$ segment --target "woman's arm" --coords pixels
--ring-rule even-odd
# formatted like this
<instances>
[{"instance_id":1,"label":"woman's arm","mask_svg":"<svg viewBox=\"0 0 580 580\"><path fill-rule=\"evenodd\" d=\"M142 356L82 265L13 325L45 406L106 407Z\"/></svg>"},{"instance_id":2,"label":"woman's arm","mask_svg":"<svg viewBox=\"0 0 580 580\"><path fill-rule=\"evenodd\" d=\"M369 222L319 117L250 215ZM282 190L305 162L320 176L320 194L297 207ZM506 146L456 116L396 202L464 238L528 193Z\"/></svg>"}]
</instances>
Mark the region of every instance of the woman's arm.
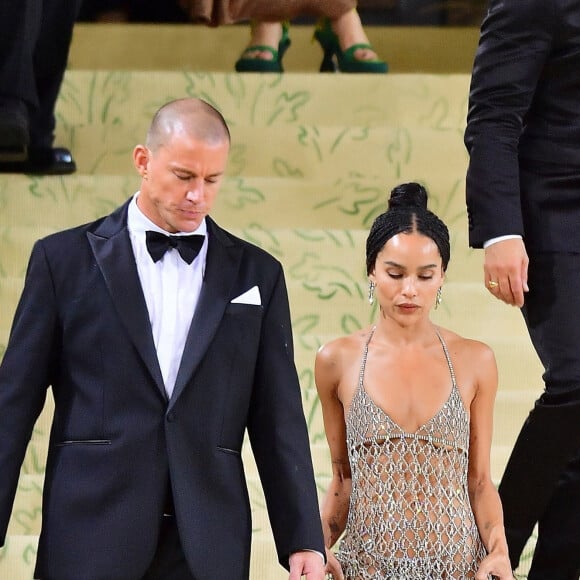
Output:
<instances>
[{"instance_id":1,"label":"woman's arm","mask_svg":"<svg viewBox=\"0 0 580 580\"><path fill-rule=\"evenodd\" d=\"M315 364L315 381L322 408L324 426L332 464L332 477L326 494L322 503L321 518L328 561L327 572L334 574L335 579L339 580L343 577L338 563L330 551L345 529L348 514L351 488L351 473L346 442L346 429L343 406L338 395L338 387L340 382L341 370L340 349L338 343L335 341L322 347L317 354Z\"/></svg>"},{"instance_id":2,"label":"woman's arm","mask_svg":"<svg viewBox=\"0 0 580 580\"><path fill-rule=\"evenodd\" d=\"M490 465L490 454L492 438L494 405L498 380L497 366L494 355L490 348L480 342L473 342L470 346L470 367L477 371L475 394L470 407L470 439L468 481L470 500L480 535L488 554L481 564L476 579L486 580L490 574L502 580L507 580L513 577L509 560L507 543L504 529L502 508L499 495L492 481Z\"/></svg>"}]
</instances>

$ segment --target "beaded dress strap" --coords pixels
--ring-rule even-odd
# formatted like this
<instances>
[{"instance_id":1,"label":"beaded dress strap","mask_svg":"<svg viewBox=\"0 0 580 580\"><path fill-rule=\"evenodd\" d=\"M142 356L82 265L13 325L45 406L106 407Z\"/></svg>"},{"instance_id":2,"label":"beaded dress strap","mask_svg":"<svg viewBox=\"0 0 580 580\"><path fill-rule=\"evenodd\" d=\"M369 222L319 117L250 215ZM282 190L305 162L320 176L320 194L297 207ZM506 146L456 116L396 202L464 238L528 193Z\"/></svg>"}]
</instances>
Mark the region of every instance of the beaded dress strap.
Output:
<instances>
[{"instance_id":1,"label":"beaded dress strap","mask_svg":"<svg viewBox=\"0 0 580 580\"><path fill-rule=\"evenodd\" d=\"M376 329L376 325L372 327L364 346L362 359L360 369L359 371L358 390L360 390L363 388L363 384L364 376L368 354L369 344L373 336Z\"/></svg>"},{"instance_id":2,"label":"beaded dress strap","mask_svg":"<svg viewBox=\"0 0 580 580\"><path fill-rule=\"evenodd\" d=\"M453 388L457 388L456 378L453 365L451 359L446 343L442 337L437 327L435 327L435 331L438 338L442 346L447 362L451 377Z\"/></svg>"}]
</instances>

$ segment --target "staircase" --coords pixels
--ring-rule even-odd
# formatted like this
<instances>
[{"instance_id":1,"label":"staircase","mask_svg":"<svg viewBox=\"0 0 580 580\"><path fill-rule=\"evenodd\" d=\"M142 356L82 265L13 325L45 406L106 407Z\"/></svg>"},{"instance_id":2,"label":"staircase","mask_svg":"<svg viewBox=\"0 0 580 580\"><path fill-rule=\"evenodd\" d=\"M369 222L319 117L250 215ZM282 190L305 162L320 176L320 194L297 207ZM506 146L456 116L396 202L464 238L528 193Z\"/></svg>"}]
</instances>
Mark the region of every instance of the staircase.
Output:
<instances>
[{"instance_id":1,"label":"staircase","mask_svg":"<svg viewBox=\"0 0 580 580\"><path fill-rule=\"evenodd\" d=\"M494 480L498 481L519 428L541 388L541 370L519 313L495 301L482 286L481 253L468 249L463 182L468 159L462 142L469 77L467 70L445 74L441 71L397 72L396 58L388 76L323 75L307 70L276 76L230 74L217 50L223 43L236 55L248 33L236 27L215 31L210 42L206 29L201 29L190 50L203 43L202 57L190 66L168 65L161 56L172 49L170 28L147 29L142 41L160 48L160 68L127 66L122 48L109 62L91 62L112 49L105 36L97 43L94 36L108 34L121 45L133 32L119 26L85 25L77 34L58 105L57 143L73 149L79 173L65 177L0 176L0 356L4 350L32 244L36 239L57 230L90 221L111 211L135 192L139 182L130 157L135 144L142 141L153 113L164 101L183 96L200 96L221 109L231 128L233 145L226 179L212 215L221 225L271 252L284 263L292 310L295 348L319 491L322 497L330 478L330 464L313 376L313 360L319 346L330 339L370 323L377 313L366 302L365 239L373 218L385 208L389 190L402 181L420 181L431 193L431 206L452 230L452 254L441 306L434 314L435 321L464 335L488 342L496 352L501 379L496 407L492 467ZM38 421L25 459L5 549L0 549L0 580L31 580L40 521L41 492L52 404L51 397ZM277 563L259 481L248 445L244 451L254 518L252 580L272 580L288 578ZM369 34L376 46L387 32L377 30ZM175 26L173 39L183 38L188 29ZM465 46L472 47L474 31L465 31ZM307 32L298 29L295 37L303 38ZM413 33L424 40L425 30Z\"/></svg>"}]
</instances>

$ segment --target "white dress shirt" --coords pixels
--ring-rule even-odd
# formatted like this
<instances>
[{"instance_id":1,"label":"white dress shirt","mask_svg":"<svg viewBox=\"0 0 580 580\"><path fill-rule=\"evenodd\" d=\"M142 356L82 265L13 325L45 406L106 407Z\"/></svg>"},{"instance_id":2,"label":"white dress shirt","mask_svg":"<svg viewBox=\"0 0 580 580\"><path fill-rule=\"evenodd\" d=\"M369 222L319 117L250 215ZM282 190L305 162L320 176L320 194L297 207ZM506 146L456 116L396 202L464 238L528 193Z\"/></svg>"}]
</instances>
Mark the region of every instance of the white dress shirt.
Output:
<instances>
[{"instance_id":1,"label":"white dress shirt","mask_svg":"<svg viewBox=\"0 0 580 580\"><path fill-rule=\"evenodd\" d=\"M153 223L141 212L136 202L139 192L136 193L129 205L127 223L139 277L146 301L154 342L167 396L171 397L174 387L186 340L201 290L207 255L207 226L204 219L196 231L185 234L204 234L205 240L198 255L190 265L186 263L175 248L170 248L158 262L154 262L146 248L146 230L152 230L169 235L169 233ZM179 233L171 235L184 235Z\"/></svg>"}]
</instances>

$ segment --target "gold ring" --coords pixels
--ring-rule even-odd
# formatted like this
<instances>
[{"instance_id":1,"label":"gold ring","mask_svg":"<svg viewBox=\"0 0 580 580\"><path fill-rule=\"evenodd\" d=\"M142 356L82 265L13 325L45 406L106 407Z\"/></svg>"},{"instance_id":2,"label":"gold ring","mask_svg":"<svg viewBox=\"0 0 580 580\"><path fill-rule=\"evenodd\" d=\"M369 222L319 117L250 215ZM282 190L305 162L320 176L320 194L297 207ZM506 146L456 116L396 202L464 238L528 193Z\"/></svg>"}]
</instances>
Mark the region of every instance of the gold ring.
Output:
<instances>
[{"instance_id":1,"label":"gold ring","mask_svg":"<svg viewBox=\"0 0 580 580\"><path fill-rule=\"evenodd\" d=\"M499 283L495 281L491 280L488 282L488 286L490 289L495 288L499 286Z\"/></svg>"}]
</instances>

